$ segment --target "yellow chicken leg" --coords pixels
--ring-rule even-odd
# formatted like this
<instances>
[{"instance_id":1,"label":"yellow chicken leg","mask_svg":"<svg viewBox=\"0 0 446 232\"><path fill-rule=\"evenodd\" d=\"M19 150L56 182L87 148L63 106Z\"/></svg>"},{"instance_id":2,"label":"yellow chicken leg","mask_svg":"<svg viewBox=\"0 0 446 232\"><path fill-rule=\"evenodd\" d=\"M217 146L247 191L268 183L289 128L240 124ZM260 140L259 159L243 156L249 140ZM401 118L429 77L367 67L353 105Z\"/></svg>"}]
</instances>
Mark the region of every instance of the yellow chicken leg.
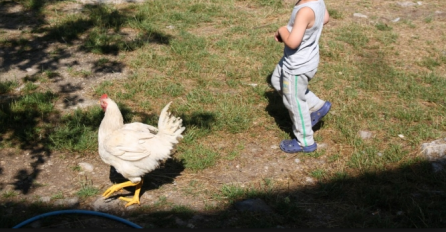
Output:
<instances>
[{"instance_id":1,"label":"yellow chicken leg","mask_svg":"<svg viewBox=\"0 0 446 232\"><path fill-rule=\"evenodd\" d=\"M142 180L136 185L135 189L135 193L133 197L134 198L129 198L121 197L118 199L126 201L129 202L124 206L127 207L133 204L140 204L139 197L139 196L143 181Z\"/></svg>"},{"instance_id":2,"label":"yellow chicken leg","mask_svg":"<svg viewBox=\"0 0 446 232\"><path fill-rule=\"evenodd\" d=\"M130 181L125 182L118 184L116 184L107 189L102 195L103 197L107 198L112 194L117 191L119 191L123 188L127 187L136 186L135 194L133 198L127 198L121 197L118 199L123 200L129 202L124 206L127 207L133 204L140 204L139 197L139 196L143 181L141 179L141 181L137 183L133 183Z\"/></svg>"}]
</instances>

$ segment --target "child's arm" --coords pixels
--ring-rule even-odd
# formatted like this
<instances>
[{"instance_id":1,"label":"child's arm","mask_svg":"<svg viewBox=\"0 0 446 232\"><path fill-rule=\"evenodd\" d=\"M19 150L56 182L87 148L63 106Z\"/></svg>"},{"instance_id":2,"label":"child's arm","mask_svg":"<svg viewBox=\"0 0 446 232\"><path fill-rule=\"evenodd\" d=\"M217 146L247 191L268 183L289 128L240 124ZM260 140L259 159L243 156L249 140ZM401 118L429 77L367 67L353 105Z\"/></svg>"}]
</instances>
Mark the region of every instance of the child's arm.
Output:
<instances>
[{"instance_id":1,"label":"child's arm","mask_svg":"<svg viewBox=\"0 0 446 232\"><path fill-rule=\"evenodd\" d=\"M314 21L314 13L312 9L307 7L303 7L305 8L300 9L297 14L295 18L294 26L293 27L291 33L288 30L286 26L280 27L277 34L285 44L287 46L292 49L296 49L301 44L305 31L310 23L310 22Z\"/></svg>"},{"instance_id":2,"label":"child's arm","mask_svg":"<svg viewBox=\"0 0 446 232\"><path fill-rule=\"evenodd\" d=\"M324 23L324 25L327 24L329 21L329 14L326 8L325 12L323 25Z\"/></svg>"}]
</instances>

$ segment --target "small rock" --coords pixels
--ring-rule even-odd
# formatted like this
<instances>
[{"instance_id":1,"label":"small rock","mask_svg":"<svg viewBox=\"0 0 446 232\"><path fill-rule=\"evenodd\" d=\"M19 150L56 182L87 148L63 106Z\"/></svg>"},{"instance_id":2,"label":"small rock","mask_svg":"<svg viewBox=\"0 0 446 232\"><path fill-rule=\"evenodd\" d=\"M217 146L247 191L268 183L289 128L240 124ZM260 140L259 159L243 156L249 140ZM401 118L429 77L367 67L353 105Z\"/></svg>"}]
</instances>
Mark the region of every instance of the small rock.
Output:
<instances>
[{"instance_id":1,"label":"small rock","mask_svg":"<svg viewBox=\"0 0 446 232\"><path fill-rule=\"evenodd\" d=\"M433 172L439 172L443 170L444 169L442 164L441 163L433 162L432 164Z\"/></svg>"},{"instance_id":2,"label":"small rock","mask_svg":"<svg viewBox=\"0 0 446 232\"><path fill-rule=\"evenodd\" d=\"M204 217L200 215L194 215L191 220L195 222L198 221L200 221L204 219Z\"/></svg>"},{"instance_id":3,"label":"small rock","mask_svg":"<svg viewBox=\"0 0 446 232\"><path fill-rule=\"evenodd\" d=\"M407 7L416 5L417 4L412 2L407 1L403 2L398 2L396 3L402 7Z\"/></svg>"},{"instance_id":4,"label":"small rock","mask_svg":"<svg viewBox=\"0 0 446 232\"><path fill-rule=\"evenodd\" d=\"M356 17L365 18L369 18L365 15L360 13L354 13L353 16Z\"/></svg>"},{"instance_id":5,"label":"small rock","mask_svg":"<svg viewBox=\"0 0 446 232\"><path fill-rule=\"evenodd\" d=\"M23 84L22 85L15 89L15 90L19 92L20 91L26 86Z\"/></svg>"},{"instance_id":6,"label":"small rock","mask_svg":"<svg viewBox=\"0 0 446 232\"><path fill-rule=\"evenodd\" d=\"M51 199L52 198L47 196L45 197L40 197L40 201L43 202L48 203L46 202L50 202Z\"/></svg>"},{"instance_id":7,"label":"small rock","mask_svg":"<svg viewBox=\"0 0 446 232\"><path fill-rule=\"evenodd\" d=\"M317 144L317 149L324 149L328 148L328 144L324 143L319 143L321 144Z\"/></svg>"},{"instance_id":8,"label":"small rock","mask_svg":"<svg viewBox=\"0 0 446 232\"><path fill-rule=\"evenodd\" d=\"M77 197L73 197L75 198L59 199L54 202L55 205L61 205L65 206L70 207L70 208L75 207L79 205L79 198Z\"/></svg>"},{"instance_id":9,"label":"small rock","mask_svg":"<svg viewBox=\"0 0 446 232\"><path fill-rule=\"evenodd\" d=\"M188 224L185 222L181 219L177 217L175 217L175 223L180 226L185 226Z\"/></svg>"},{"instance_id":10,"label":"small rock","mask_svg":"<svg viewBox=\"0 0 446 232\"><path fill-rule=\"evenodd\" d=\"M307 183L312 184L314 183L314 179L310 177L306 177L305 180Z\"/></svg>"},{"instance_id":11,"label":"small rock","mask_svg":"<svg viewBox=\"0 0 446 232\"><path fill-rule=\"evenodd\" d=\"M250 199L235 203L234 205L236 209L240 211L263 212L270 212L272 211L270 207L262 200L258 198L256 199Z\"/></svg>"},{"instance_id":12,"label":"small rock","mask_svg":"<svg viewBox=\"0 0 446 232\"><path fill-rule=\"evenodd\" d=\"M93 202L93 206L92 204L94 210L97 211L107 212L124 207L121 202L117 199L108 198L106 199L102 197L99 197Z\"/></svg>"},{"instance_id":13,"label":"small rock","mask_svg":"<svg viewBox=\"0 0 446 232\"><path fill-rule=\"evenodd\" d=\"M82 162L77 164L82 168L80 169L84 170L88 172L92 172L94 168L93 165L90 164L85 162Z\"/></svg>"},{"instance_id":14,"label":"small rock","mask_svg":"<svg viewBox=\"0 0 446 232\"><path fill-rule=\"evenodd\" d=\"M446 159L446 139L441 139L428 143L423 143L421 147L421 149L425 156L429 161L433 161L442 160Z\"/></svg>"},{"instance_id":15,"label":"small rock","mask_svg":"<svg viewBox=\"0 0 446 232\"><path fill-rule=\"evenodd\" d=\"M368 139L372 137L372 133L368 131L360 131L359 134L362 139Z\"/></svg>"}]
</instances>

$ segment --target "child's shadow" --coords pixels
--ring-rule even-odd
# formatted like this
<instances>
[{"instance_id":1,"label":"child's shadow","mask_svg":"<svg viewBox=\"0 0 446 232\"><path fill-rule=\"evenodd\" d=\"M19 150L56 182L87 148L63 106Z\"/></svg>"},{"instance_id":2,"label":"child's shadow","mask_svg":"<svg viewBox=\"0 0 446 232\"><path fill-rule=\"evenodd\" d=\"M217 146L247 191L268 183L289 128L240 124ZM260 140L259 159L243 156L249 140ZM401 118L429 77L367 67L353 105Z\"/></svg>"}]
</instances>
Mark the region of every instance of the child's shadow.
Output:
<instances>
[{"instance_id":1,"label":"child's shadow","mask_svg":"<svg viewBox=\"0 0 446 232\"><path fill-rule=\"evenodd\" d=\"M145 191L156 189L165 184L171 183L174 181L175 177L179 176L181 172L185 169L183 162L172 158L169 158L157 168L147 174L143 178L143 184L141 188L140 196L142 196ZM125 182L129 180L124 177L119 173L116 170L113 166L110 166L110 171L109 178L112 183L116 184ZM118 193L111 196L111 198L117 198L121 196L130 197L134 195L135 187L125 187L126 191L127 190L131 192L122 194Z\"/></svg>"},{"instance_id":2,"label":"child's shadow","mask_svg":"<svg viewBox=\"0 0 446 232\"><path fill-rule=\"evenodd\" d=\"M285 107L283 103L282 98L273 88L272 90L266 91L265 91L264 95L267 100L268 98L268 104L265 109L271 117L273 117L278 127L285 132L292 138L294 137L292 130L292 122L289 115L287 108Z\"/></svg>"}]
</instances>

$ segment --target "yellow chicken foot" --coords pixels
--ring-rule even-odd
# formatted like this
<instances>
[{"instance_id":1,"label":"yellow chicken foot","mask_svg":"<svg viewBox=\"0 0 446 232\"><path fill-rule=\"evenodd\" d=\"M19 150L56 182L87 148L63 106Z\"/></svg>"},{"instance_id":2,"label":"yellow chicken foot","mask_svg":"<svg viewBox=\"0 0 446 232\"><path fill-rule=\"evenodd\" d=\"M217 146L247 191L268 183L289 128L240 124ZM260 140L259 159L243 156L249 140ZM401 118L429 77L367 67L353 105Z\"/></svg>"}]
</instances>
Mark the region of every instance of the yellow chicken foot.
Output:
<instances>
[{"instance_id":1,"label":"yellow chicken foot","mask_svg":"<svg viewBox=\"0 0 446 232\"><path fill-rule=\"evenodd\" d=\"M143 181L142 180L136 185L135 189L135 193L133 197L134 198L131 198L119 197L120 200L123 200L129 202L124 206L127 207L133 204L140 204L139 197L139 196Z\"/></svg>"},{"instance_id":2,"label":"yellow chicken foot","mask_svg":"<svg viewBox=\"0 0 446 232\"><path fill-rule=\"evenodd\" d=\"M117 191L121 190L123 188L132 186L136 186L142 182L137 183L133 183L130 181L126 181L128 182L119 183L121 184L116 184L107 189L102 195L105 198L107 198L112 194Z\"/></svg>"}]
</instances>

